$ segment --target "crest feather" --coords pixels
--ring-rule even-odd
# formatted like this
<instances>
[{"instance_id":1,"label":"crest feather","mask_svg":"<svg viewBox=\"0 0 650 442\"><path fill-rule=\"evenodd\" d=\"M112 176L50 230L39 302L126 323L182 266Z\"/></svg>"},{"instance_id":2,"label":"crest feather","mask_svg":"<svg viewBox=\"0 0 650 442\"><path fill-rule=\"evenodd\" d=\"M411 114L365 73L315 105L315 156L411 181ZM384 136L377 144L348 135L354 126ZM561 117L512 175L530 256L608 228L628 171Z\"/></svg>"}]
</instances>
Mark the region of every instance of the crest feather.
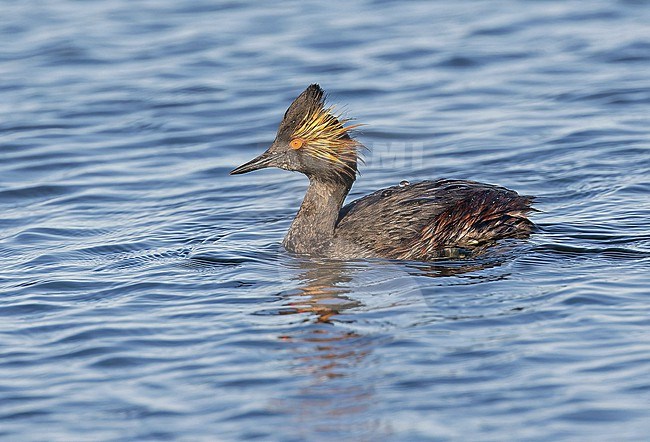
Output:
<instances>
[{"instance_id":1,"label":"crest feather","mask_svg":"<svg viewBox=\"0 0 650 442\"><path fill-rule=\"evenodd\" d=\"M342 174L354 179L357 171L356 166L359 150L363 146L349 135L350 131L363 125L360 124L347 124L352 120L335 113L334 105L326 107L323 90L316 84L312 84L297 98L287 112L289 115L294 104L302 98L311 98L307 111L297 124L291 135L291 139L300 139L304 142L301 151L312 156L326 161L339 170Z\"/></svg>"}]
</instances>

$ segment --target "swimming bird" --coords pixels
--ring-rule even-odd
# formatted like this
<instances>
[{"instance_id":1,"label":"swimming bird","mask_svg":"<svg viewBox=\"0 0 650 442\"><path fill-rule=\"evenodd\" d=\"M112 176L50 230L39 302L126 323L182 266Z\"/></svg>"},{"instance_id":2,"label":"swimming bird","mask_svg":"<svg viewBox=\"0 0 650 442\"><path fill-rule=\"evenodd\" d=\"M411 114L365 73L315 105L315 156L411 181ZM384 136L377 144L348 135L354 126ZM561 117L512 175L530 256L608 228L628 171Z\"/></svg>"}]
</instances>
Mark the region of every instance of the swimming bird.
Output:
<instances>
[{"instance_id":1,"label":"swimming bird","mask_svg":"<svg viewBox=\"0 0 650 442\"><path fill-rule=\"evenodd\" d=\"M340 259L371 258L429 261L444 257L463 257L481 252L502 238L527 238L534 226L526 215L534 210L531 206L533 198L499 186L466 180L442 179L413 183L403 182L398 185L380 190L342 206L357 176L359 155L364 147L350 132L359 126L336 114L331 106L327 105L323 89L317 84L311 84L291 103L280 124L274 142L264 153L231 171L232 176L270 167L301 172L309 178L309 185L301 206L284 239L283 246L290 252L306 256Z\"/></svg>"}]
</instances>

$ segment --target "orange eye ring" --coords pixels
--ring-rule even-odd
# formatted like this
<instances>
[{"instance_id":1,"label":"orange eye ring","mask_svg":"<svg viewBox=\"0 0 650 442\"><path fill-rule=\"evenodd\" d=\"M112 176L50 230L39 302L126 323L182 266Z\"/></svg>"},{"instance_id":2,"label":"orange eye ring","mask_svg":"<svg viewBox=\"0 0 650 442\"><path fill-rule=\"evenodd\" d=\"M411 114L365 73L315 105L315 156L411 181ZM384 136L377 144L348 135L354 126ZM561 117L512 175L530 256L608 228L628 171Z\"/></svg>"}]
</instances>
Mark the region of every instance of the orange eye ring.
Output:
<instances>
[{"instance_id":1,"label":"orange eye ring","mask_svg":"<svg viewBox=\"0 0 650 442\"><path fill-rule=\"evenodd\" d=\"M304 144L304 140L303 140L300 138L295 138L291 140L289 144L292 149L296 150L301 148Z\"/></svg>"}]
</instances>

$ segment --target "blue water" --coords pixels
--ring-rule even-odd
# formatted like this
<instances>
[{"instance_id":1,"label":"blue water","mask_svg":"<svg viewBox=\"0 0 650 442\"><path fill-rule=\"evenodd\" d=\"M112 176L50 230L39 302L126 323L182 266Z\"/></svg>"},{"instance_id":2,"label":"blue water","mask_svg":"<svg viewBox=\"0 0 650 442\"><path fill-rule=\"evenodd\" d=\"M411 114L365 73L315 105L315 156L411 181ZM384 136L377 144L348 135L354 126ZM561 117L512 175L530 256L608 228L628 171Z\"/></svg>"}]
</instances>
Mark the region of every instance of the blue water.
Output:
<instances>
[{"instance_id":1,"label":"blue water","mask_svg":"<svg viewBox=\"0 0 650 442\"><path fill-rule=\"evenodd\" d=\"M8 440L494 440L646 440L650 431L650 8L648 1L556 1L362 2L84 1L2 2L0 68L0 438ZM274 169L231 178L228 171L264 151L291 99L312 82L320 83L347 114L365 125L359 137L371 150L350 198L408 179L465 178L503 185L538 197L534 219L540 229L530 240L504 243L480 258L427 264L373 261L334 262L300 259L285 253L279 245L307 187L304 176Z\"/></svg>"}]
</instances>

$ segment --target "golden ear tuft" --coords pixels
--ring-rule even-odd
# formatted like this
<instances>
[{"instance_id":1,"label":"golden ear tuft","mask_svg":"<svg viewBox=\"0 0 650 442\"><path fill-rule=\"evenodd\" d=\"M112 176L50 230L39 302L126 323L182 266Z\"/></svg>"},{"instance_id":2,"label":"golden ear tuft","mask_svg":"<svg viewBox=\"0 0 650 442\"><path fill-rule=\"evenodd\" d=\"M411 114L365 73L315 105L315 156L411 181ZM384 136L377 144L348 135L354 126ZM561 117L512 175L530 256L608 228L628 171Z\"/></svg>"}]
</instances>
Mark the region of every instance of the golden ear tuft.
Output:
<instances>
[{"instance_id":1,"label":"golden ear tuft","mask_svg":"<svg viewBox=\"0 0 650 442\"><path fill-rule=\"evenodd\" d=\"M320 94L303 112L302 117L291 121L293 125L289 143L289 147L294 150L300 149L301 153L328 162L336 174L354 180L357 171L356 167L358 158L358 150L364 147L350 136L349 132L361 125L354 124L347 126L350 120L334 113L334 106L326 107L324 98Z\"/></svg>"},{"instance_id":2,"label":"golden ear tuft","mask_svg":"<svg viewBox=\"0 0 650 442\"><path fill-rule=\"evenodd\" d=\"M289 144L292 149L297 150L304 146L304 140L300 138L295 138L291 140Z\"/></svg>"}]
</instances>

